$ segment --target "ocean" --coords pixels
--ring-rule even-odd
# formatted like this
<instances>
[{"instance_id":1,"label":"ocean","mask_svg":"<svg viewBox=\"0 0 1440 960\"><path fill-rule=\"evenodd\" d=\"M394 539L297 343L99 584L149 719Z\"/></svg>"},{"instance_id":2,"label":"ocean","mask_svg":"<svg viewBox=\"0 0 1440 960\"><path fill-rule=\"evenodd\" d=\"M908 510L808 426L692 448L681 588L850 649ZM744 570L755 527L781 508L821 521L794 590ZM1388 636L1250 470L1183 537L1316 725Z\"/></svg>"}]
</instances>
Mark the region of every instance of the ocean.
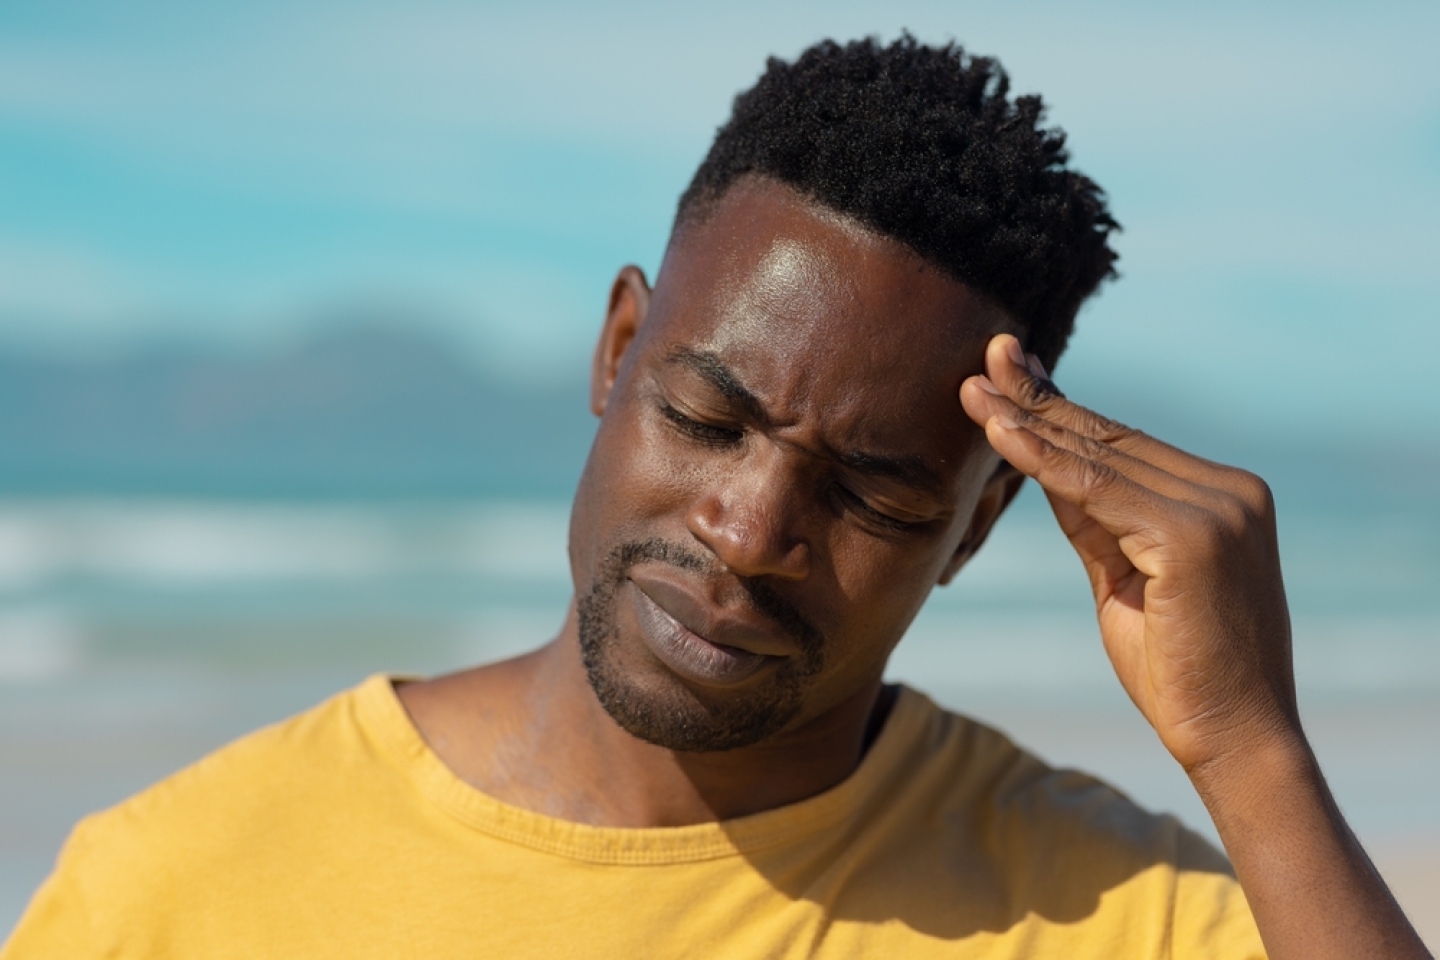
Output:
<instances>
[{"instance_id":1,"label":"ocean","mask_svg":"<svg viewBox=\"0 0 1440 960\"><path fill-rule=\"evenodd\" d=\"M561 624L570 590L564 552L568 502L487 499L410 502L19 498L0 501L0 931L9 930L76 819L119 800L244 732L295 713L377 671L423 676L512 655L550 639ZM1440 848L1440 510L1283 511L1280 526L1303 716L1338 799L1361 838L1379 849ZM1004 729L1053 763L1098 773L1150 808L1170 811L1214 838L1205 810L1115 681L1101 649L1082 570L1035 491L1029 489L955 585L937 590L891 661L891 676Z\"/></svg>"}]
</instances>

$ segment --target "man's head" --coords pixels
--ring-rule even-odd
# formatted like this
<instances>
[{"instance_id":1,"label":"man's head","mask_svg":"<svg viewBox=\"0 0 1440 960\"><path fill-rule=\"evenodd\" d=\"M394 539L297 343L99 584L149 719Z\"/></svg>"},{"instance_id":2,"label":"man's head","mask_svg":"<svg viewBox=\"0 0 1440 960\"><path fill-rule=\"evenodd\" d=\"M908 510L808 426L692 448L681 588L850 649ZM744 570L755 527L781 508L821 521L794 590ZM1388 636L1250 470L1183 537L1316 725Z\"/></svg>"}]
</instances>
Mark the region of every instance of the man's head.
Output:
<instances>
[{"instance_id":1,"label":"man's head","mask_svg":"<svg viewBox=\"0 0 1440 960\"><path fill-rule=\"evenodd\" d=\"M1013 332L1053 364L1082 301L1112 269L1106 235L1114 226L1093 183L1065 169L1061 134L1037 130L1038 99L1006 100L1006 81L993 62L919 46L907 37L892 46L819 44L790 66L776 61L737 107L681 201L676 226L653 292L635 267L617 278L593 371L592 405L602 422L576 498L570 536L582 651L592 686L610 715L634 735L679 750L723 750L753 744L875 695L886 660L933 586L947 581L979 546L1019 485L959 406L958 387L981 368L984 346L996 332Z\"/></svg>"},{"instance_id":2,"label":"man's head","mask_svg":"<svg viewBox=\"0 0 1440 960\"><path fill-rule=\"evenodd\" d=\"M1051 369L1063 350L1080 305L1115 269L1107 235L1118 226L1106 208L1103 193L1091 179L1068 169L1064 132L1042 127L1043 104L1038 95L1009 99L1009 80L995 59L967 56L957 46L925 47L907 36L884 48L871 39L841 46L829 41L815 45L790 64L772 58L756 86L736 98L731 119L723 126L680 201L675 230L702 219L739 178L757 175L770 178L915 250L930 263L1003 307L1018 322L1025 347Z\"/></svg>"}]
</instances>

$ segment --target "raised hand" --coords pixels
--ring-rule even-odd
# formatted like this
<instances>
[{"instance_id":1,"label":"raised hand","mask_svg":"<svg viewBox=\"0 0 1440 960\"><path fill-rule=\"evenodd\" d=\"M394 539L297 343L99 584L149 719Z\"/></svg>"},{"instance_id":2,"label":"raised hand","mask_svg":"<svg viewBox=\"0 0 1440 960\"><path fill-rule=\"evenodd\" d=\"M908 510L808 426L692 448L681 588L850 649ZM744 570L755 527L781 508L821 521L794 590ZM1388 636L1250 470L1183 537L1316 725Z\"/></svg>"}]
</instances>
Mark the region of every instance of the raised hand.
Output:
<instances>
[{"instance_id":1,"label":"raised hand","mask_svg":"<svg viewBox=\"0 0 1440 960\"><path fill-rule=\"evenodd\" d=\"M986 357L987 375L970 378L960 395L967 413L985 428L991 444L1011 465L1043 486L1061 527L1083 561L1093 589L1103 644L1123 685L1173 756L1189 771L1235 751L1252 749L1263 739L1298 736L1287 608L1281 579L1272 500L1266 484L1254 475L1199 458L1107 419L1066 399L1054 388L1039 361L1024 354L1017 339L1004 334L991 340Z\"/></svg>"},{"instance_id":2,"label":"raised hand","mask_svg":"<svg viewBox=\"0 0 1440 960\"><path fill-rule=\"evenodd\" d=\"M1104 646L1124 687L1174 757L1183 765L1210 811L1236 870L1272 958L1430 957L1334 804L1300 726L1294 690L1288 613L1281 579L1272 500L1266 484L1250 473L1204 460L1104 418L1064 398L1014 337L1001 334L987 345L986 373L962 384L960 401L1001 456L1044 488L1056 517L1089 572Z\"/></svg>"}]
</instances>

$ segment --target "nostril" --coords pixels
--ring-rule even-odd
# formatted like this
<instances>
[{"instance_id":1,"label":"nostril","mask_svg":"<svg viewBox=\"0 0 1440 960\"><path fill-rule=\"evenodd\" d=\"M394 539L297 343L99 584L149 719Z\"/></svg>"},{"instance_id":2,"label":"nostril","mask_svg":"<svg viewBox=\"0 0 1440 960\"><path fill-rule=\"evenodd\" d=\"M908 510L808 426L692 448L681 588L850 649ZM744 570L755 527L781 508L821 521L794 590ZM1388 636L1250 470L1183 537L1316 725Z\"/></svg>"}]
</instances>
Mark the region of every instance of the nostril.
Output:
<instances>
[{"instance_id":1,"label":"nostril","mask_svg":"<svg viewBox=\"0 0 1440 960\"><path fill-rule=\"evenodd\" d=\"M717 498L709 498L691 511L688 525L691 533L731 572L741 577L775 576L800 579L808 575L810 556L808 544L789 529L791 518L783 511L767 510L751 501L743 504L739 501L728 507Z\"/></svg>"}]
</instances>

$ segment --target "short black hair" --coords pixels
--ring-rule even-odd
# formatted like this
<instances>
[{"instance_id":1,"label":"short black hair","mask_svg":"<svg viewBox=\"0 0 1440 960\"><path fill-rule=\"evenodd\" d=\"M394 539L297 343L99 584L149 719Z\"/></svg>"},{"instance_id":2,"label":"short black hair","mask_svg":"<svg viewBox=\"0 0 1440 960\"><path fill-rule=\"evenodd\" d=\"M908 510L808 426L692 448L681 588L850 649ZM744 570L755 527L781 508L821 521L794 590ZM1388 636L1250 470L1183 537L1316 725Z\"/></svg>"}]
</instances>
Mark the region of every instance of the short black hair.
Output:
<instances>
[{"instance_id":1,"label":"short black hair","mask_svg":"<svg viewBox=\"0 0 1440 960\"><path fill-rule=\"evenodd\" d=\"M1116 275L1109 235L1120 228L1108 211L1104 191L1088 177L1069 169L1064 131L1040 126L1045 108L1039 96L1009 97L1009 78L995 58L970 56L954 42L938 48L920 44L908 32L886 47L873 37L840 45L828 39L805 50L792 64L772 57L758 83L735 98L733 111L680 200L675 229L701 218L739 178L756 175L773 179L914 249L921 257L1004 308L1024 329L1025 346L1052 369L1066 343L1079 308L1103 281Z\"/></svg>"}]
</instances>

